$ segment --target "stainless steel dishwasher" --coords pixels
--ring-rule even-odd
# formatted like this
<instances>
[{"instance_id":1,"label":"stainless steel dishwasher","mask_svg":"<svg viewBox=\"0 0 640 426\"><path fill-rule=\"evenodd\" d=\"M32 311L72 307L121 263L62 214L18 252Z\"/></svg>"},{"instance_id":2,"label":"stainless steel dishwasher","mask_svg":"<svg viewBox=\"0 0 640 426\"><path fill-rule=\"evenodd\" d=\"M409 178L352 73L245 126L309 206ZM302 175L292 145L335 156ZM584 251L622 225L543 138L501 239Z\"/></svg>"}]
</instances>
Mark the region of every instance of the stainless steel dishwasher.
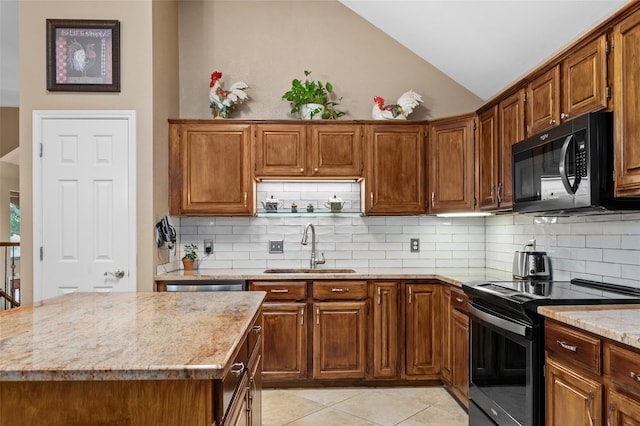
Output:
<instances>
[{"instance_id":1,"label":"stainless steel dishwasher","mask_svg":"<svg viewBox=\"0 0 640 426\"><path fill-rule=\"evenodd\" d=\"M246 291L248 287L247 281L243 280L194 280L190 281L184 280L178 281L164 281L162 284L158 285L158 291L175 292L201 292L224 291Z\"/></svg>"}]
</instances>

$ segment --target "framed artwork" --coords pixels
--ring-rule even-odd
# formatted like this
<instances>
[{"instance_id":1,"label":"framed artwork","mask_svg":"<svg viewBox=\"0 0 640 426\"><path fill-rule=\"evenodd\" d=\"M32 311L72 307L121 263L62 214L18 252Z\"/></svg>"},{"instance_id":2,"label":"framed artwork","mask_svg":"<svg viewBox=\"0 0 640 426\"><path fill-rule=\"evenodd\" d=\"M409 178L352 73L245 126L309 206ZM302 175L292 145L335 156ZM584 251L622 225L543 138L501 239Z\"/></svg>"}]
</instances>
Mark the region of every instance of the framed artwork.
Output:
<instances>
[{"instance_id":1,"label":"framed artwork","mask_svg":"<svg viewBox=\"0 0 640 426\"><path fill-rule=\"evenodd\" d=\"M115 20L81 20L47 19L47 91L103 92L120 92L120 22Z\"/></svg>"}]
</instances>

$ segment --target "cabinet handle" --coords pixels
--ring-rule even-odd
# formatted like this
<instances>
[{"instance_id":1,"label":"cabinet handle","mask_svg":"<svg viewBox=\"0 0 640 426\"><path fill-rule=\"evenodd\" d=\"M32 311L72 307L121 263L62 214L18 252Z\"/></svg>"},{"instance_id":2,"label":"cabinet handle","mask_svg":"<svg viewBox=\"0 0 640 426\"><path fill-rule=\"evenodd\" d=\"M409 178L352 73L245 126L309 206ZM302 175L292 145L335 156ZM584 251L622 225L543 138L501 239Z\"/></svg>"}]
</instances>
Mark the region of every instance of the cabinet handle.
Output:
<instances>
[{"instance_id":1,"label":"cabinet handle","mask_svg":"<svg viewBox=\"0 0 640 426\"><path fill-rule=\"evenodd\" d=\"M317 168L318 167L314 168L314 172L316 172L316 173L320 170Z\"/></svg>"},{"instance_id":2,"label":"cabinet handle","mask_svg":"<svg viewBox=\"0 0 640 426\"><path fill-rule=\"evenodd\" d=\"M431 207L434 208L435 208L435 191L432 191L431 198Z\"/></svg>"},{"instance_id":3,"label":"cabinet handle","mask_svg":"<svg viewBox=\"0 0 640 426\"><path fill-rule=\"evenodd\" d=\"M257 325L252 327L252 332L257 334L261 332L262 328L260 325Z\"/></svg>"},{"instance_id":4,"label":"cabinet handle","mask_svg":"<svg viewBox=\"0 0 640 426\"><path fill-rule=\"evenodd\" d=\"M318 326L320 323L319 319L320 313L319 306L318 308L317 306L316 314L317 320L316 319Z\"/></svg>"},{"instance_id":5,"label":"cabinet handle","mask_svg":"<svg viewBox=\"0 0 640 426\"><path fill-rule=\"evenodd\" d=\"M300 168L300 172L303 173L304 172L304 168Z\"/></svg>"},{"instance_id":6,"label":"cabinet handle","mask_svg":"<svg viewBox=\"0 0 640 426\"><path fill-rule=\"evenodd\" d=\"M575 345L571 345L559 340L557 340L557 344L562 348L568 350L572 352L577 352L577 346Z\"/></svg>"},{"instance_id":7,"label":"cabinet handle","mask_svg":"<svg viewBox=\"0 0 640 426\"><path fill-rule=\"evenodd\" d=\"M377 289L377 304L380 305L381 303L381 289L379 286Z\"/></svg>"},{"instance_id":8,"label":"cabinet handle","mask_svg":"<svg viewBox=\"0 0 640 426\"><path fill-rule=\"evenodd\" d=\"M550 125L554 125L556 124L556 120L554 119L550 119L549 122Z\"/></svg>"},{"instance_id":9,"label":"cabinet handle","mask_svg":"<svg viewBox=\"0 0 640 426\"><path fill-rule=\"evenodd\" d=\"M563 120L565 120L569 118L569 115L565 113L561 113L560 118Z\"/></svg>"},{"instance_id":10,"label":"cabinet handle","mask_svg":"<svg viewBox=\"0 0 640 426\"><path fill-rule=\"evenodd\" d=\"M305 309L303 306L301 309L301 321L300 325L304 325L304 313Z\"/></svg>"},{"instance_id":11,"label":"cabinet handle","mask_svg":"<svg viewBox=\"0 0 640 426\"><path fill-rule=\"evenodd\" d=\"M240 363L234 363L231 367L230 372L233 376L237 376L241 375L245 368L245 366L243 362L238 362Z\"/></svg>"},{"instance_id":12,"label":"cabinet handle","mask_svg":"<svg viewBox=\"0 0 640 426\"><path fill-rule=\"evenodd\" d=\"M494 197L495 190L495 186L493 183L491 186L491 190L490 194L492 203L496 202L495 201L495 195Z\"/></svg>"},{"instance_id":13,"label":"cabinet handle","mask_svg":"<svg viewBox=\"0 0 640 426\"><path fill-rule=\"evenodd\" d=\"M373 206L374 202L374 195L372 191L370 194L370 205Z\"/></svg>"},{"instance_id":14,"label":"cabinet handle","mask_svg":"<svg viewBox=\"0 0 640 426\"><path fill-rule=\"evenodd\" d=\"M412 301L412 288L410 285L408 289L409 293L409 302L411 305Z\"/></svg>"},{"instance_id":15,"label":"cabinet handle","mask_svg":"<svg viewBox=\"0 0 640 426\"><path fill-rule=\"evenodd\" d=\"M498 203L501 203L502 201L502 195L501 197L502 189L502 183L499 183L498 186L497 195Z\"/></svg>"},{"instance_id":16,"label":"cabinet handle","mask_svg":"<svg viewBox=\"0 0 640 426\"><path fill-rule=\"evenodd\" d=\"M273 293L287 293L290 291L287 289L271 289L270 292Z\"/></svg>"},{"instance_id":17,"label":"cabinet handle","mask_svg":"<svg viewBox=\"0 0 640 426\"><path fill-rule=\"evenodd\" d=\"M248 195L246 191L244 193L244 203L245 207L247 203L247 199Z\"/></svg>"},{"instance_id":18,"label":"cabinet handle","mask_svg":"<svg viewBox=\"0 0 640 426\"><path fill-rule=\"evenodd\" d=\"M613 403L610 402L609 407L607 418L607 426L611 426L611 417L613 413L614 407Z\"/></svg>"},{"instance_id":19,"label":"cabinet handle","mask_svg":"<svg viewBox=\"0 0 640 426\"><path fill-rule=\"evenodd\" d=\"M589 397L587 403L587 413L589 422L589 426L594 426L593 424L593 420L591 412L591 405L594 399L594 395L592 391L589 391Z\"/></svg>"},{"instance_id":20,"label":"cabinet handle","mask_svg":"<svg viewBox=\"0 0 640 426\"><path fill-rule=\"evenodd\" d=\"M639 375L636 373L632 371L631 373L630 371L630 377L634 379L638 382L640 382L640 375Z\"/></svg>"},{"instance_id":21,"label":"cabinet handle","mask_svg":"<svg viewBox=\"0 0 640 426\"><path fill-rule=\"evenodd\" d=\"M459 303L463 303L464 301L464 299L459 297L456 297L455 300Z\"/></svg>"},{"instance_id":22,"label":"cabinet handle","mask_svg":"<svg viewBox=\"0 0 640 426\"><path fill-rule=\"evenodd\" d=\"M344 293L349 292L349 288L332 288L332 290L331 291L335 293Z\"/></svg>"}]
</instances>

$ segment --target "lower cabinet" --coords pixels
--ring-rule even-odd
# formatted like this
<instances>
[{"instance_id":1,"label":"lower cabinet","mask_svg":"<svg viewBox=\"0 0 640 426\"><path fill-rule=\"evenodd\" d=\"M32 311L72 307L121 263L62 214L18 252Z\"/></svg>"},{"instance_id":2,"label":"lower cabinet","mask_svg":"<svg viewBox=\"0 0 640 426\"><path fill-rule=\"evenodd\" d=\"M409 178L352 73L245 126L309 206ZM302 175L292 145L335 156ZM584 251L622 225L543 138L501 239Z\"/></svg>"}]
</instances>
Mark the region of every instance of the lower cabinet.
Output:
<instances>
[{"instance_id":1,"label":"lower cabinet","mask_svg":"<svg viewBox=\"0 0 640 426\"><path fill-rule=\"evenodd\" d=\"M370 379L397 379L399 374L399 356L400 352L399 337L399 314L398 303L399 281L374 281L371 285L371 294L370 298L372 305L371 324L371 360Z\"/></svg>"},{"instance_id":2,"label":"lower cabinet","mask_svg":"<svg viewBox=\"0 0 640 426\"><path fill-rule=\"evenodd\" d=\"M546 397L546 426L574 425L621 426L640 425L640 379L640 350L607 339L548 319L545 328L546 371L545 375Z\"/></svg>"},{"instance_id":3,"label":"lower cabinet","mask_svg":"<svg viewBox=\"0 0 640 426\"><path fill-rule=\"evenodd\" d=\"M443 356L442 365L442 379L444 383L458 401L468 408L469 380L469 331L468 298L461 289L450 287L444 287L442 291L443 344L442 351Z\"/></svg>"},{"instance_id":4,"label":"lower cabinet","mask_svg":"<svg viewBox=\"0 0 640 426\"><path fill-rule=\"evenodd\" d=\"M422 379L439 378L441 370L441 349L442 345L441 334L440 295L441 285L428 283L405 283L406 332L405 337L406 376L410 379Z\"/></svg>"}]
</instances>

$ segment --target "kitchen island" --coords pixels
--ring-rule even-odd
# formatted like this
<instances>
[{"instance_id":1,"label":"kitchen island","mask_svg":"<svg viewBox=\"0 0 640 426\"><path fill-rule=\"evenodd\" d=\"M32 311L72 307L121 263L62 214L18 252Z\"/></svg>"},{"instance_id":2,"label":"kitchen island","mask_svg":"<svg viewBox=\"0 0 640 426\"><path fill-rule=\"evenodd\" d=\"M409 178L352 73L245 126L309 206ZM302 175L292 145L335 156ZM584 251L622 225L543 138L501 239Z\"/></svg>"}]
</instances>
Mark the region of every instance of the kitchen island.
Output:
<instances>
[{"instance_id":1,"label":"kitchen island","mask_svg":"<svg viewBox=\"0 0 640 426\"><path fill-rule=\"evenodd\" d=\"M55 425L83 424L200 425L222 424L225 413L251 374L260 372L246 367L260 362L260 329L256 326L265 294L261 292L218 292L214 293L74 293L0 313L0 425L42 424ZM243 371L236 371L241 362Z\"/></svg>"}]
</instances>

